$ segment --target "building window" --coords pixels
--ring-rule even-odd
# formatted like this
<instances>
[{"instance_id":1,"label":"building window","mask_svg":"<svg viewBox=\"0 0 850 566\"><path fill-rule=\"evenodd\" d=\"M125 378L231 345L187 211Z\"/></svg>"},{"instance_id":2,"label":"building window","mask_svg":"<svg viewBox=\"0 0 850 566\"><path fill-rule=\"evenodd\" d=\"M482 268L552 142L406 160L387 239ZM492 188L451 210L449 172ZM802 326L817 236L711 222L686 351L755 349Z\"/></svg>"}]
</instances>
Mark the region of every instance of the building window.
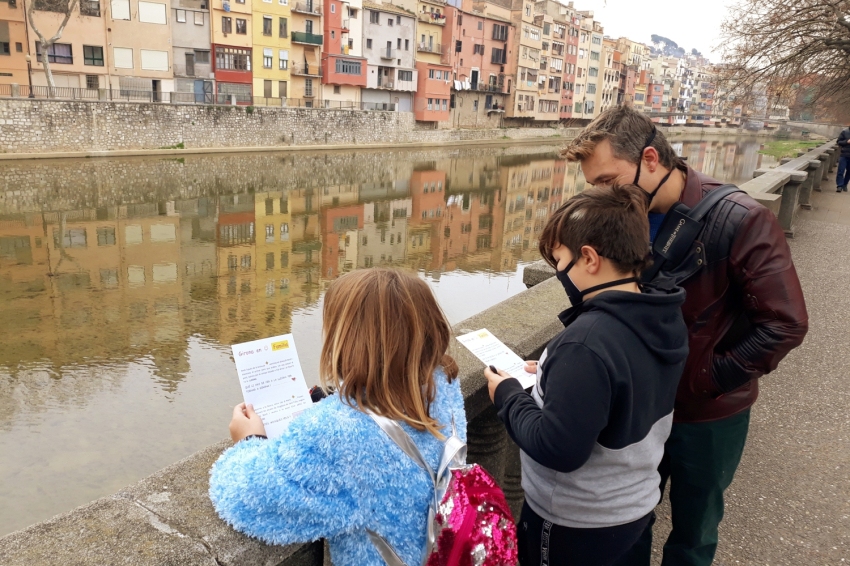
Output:
<instances>
[{"instance_id":1,"label":"building window","mask_svg":"<svg viewBox=\"0 0 850 566\"><path fill-rule=\"evenodd\" d=\"M370 11L370 23L375 24L379 24L379 12L375 11Z\"/></svg>"},{"instance_id":2,"label":"building window","mask_svg":"<svg viewBox=\"0 0 850 566\"><path fill-rule=\"evenodd\" d=\"M210 64L210 51L195 50L195 62L199 64Z\"/></svg>"},{"instance_id":3,"label":"building window","mask_svg":"<svg viewBox=\"0 0 850 566\"><path fill-rule=\"evenodd\" d=\"M311 20L306 20L305 25L305 29L306 33L311 34L313 33L313 21Z\"/></svg>"},{"instance_id":4,"label":"building window","mask_svg":"<svg viewBox=\"0 0 850 566\"><path fill-rule=\"evenodd\" d=\"M484 45L482 44L476 44L472 47L474 47L473 54L479 54L483 55L484 53Z\"/></svg>"},{"instance_id":5,"label":"building window","mask_svg":"<svg viewBox=\"0 0 850 566\"><path fill-rule=\"evenodd\" d=\"M250 63L251 53L251 49L244 49L219 46L216 46L216 69L225 70L233 70L250 71L251 67Z\"/></svg>"},{"instance_id":6,"label":"building window","mask_svg":"<svg viewBox=\"0 0 850 566\"><path fill-rule=\"evenodd\" d=\"M597 61L601 60L600 59L600 54L599 52L591 51L590 54L590 60Z\"/></svg>"},{"instance_id":7,"label":"building window","mask_svg":"<svg viewBox=\"0 0 850 566\"><path fill-rule=\"evenodd\" d=\"M331 39L335 39L335 30L331 30Z\"/></svg>"},{"instance_id":8,"label":"building window","mask_svg":"<svg viewBox=\"0 0 850 566\"><path fill-rule=\"evenodd\" d=\"M353 61L349 60L337 59L336 62L336 72L340 74L361 75L361 61Z\"/></svg>"},{"instance_id":9,"label":"building window","mask_svg":"<svg viewBox=\"0 0 850 566\"><path fill-rule=\"evenodd\" d=\"M279 97L284 100L287 96L287 81L279 81ZM281 213L286 213L283 206L287 202L281 199L282 206L281 207Z\"/></svg>"},{"instance_id":10,"label":"building window","mask_svg":"<svg viewBox=\"0 0 850 566\"><path fill-rule=\"evenodd\" d=\"M284 70L288 69L288 63L289 55L288 50L279 50L279 69Z\"/></svg>"},{"instance_id":11,"label":"building window","mask_svg":"<svg viewBox=\"0 0 850 566\"><path fill-rule=\"evenodd\" d=\"M97 246L106 246L115 245L115 229L111 227L106 227L102 228L97 228Z\"/></svg>"},{"instance_id":12,"label":"building window","mask_svg":"<svg viewBox=\"0 0 850 566\"><path fill-rule=\"evenodd\" d=\"M392 27L394 24L394 20L391 18L389 18L388 21L388 26Z\"/></svg>"},{"instance_id":13,"label":"building window","mask_svg":"<svg viewBox=\"0 0 850 566\"><path fill-rule=\"evenodd\" d=\"M86 75L86 88L91 90L99 88L99 79L98 75Z\"/></svg>"},{"instance_id":14,"label":"building window","mask_svg":"<svg viewBox=\"0 0 850 566\"><path fill-rule=\"evenodd\" d=\"M435 70L433 69L429 69L429 74L428 78L430 79L434 79L435 77Z\"/></svg>"},{"instance_id":15,"label":"building window","mask_svg":"<svg viewBox=\"0 0 850 566\"><path fill-rule=\"evenodd\" d=\"M399 70L398 73L398 80L401 81L412 81L413 79L412 71L408 70Z\"/></svg>"},{"instance_id":16,"label":"building window","mask_svg":"<svg viewBox=\"0 0 850 566\"><path fill-rule=\"evenodd\" d=\"M401 16L396 16L396 24L401 25Z\"/></svg>"},{"instance_id":17,"label":"building window","mask_svg":"<svg viewBox=\"0 0 850 566\"><path fill-rule=\"evenodd\" d=\"M462 50L462 41L458 40L456 40L455 48L455 52L460 53Z\"/></svg>"},{"instance_id":18,"label":"building window","mask_svg":"<svg viewBox=\"0 0 850 566\"><path fill-rule=\"evenodd\" d=\"M405 47L405 51L409 51L409 39L405 39L404 42Z\"/></svg>"},{"instance_id":19,"label":"building window","mask_svg":"<svg viewBox=\"0 0 850 566\"><path fill-rule=\"evenodd\" d=\"M50 63L65 64L73 64L72 48L71 44L55 43L47 47L48 60ZM37 41L36 48L37 61L42 62L41 44Z\"/></svg>"},{"instance_id":20,"label":"building window","mask_svg":"<svg viewBox=\"0 0 850 566\"><path fill-rule=\"evenodd\" d=\"M428 98L427 101L427 110L432 110L433 103L433 99L432 98Z\"/></svg>"},{"instance_id":21,"label":"building window","mask_svg":"<svg viewBox=\"0 0 850 566\"><path fill-rule=\"evenodd\" d=\"M367 49L371 49L372 47L372 39L367 39L366 41L366 45Z\"/></svg>"},{"instance_id":22,"label":"building window","mask_svg":"<svg viewBox=\"0 0 850 566\"><path fill-rule=\"evenodd\" d=\"M279 38L288 38L288 22L287 18L279 17Z\"/></svg>"},{"instance_id":23,"label":"building window","mask_svg":"<svg viewBox=\"0 0 850 566\"><path fill-rule=\"evenodd\" d=\"M91 66L104 66L103 48L99 46L87 46L83 45L84 59L84 64Z\"/></svg>"},{"instance_id":24,"label":"building window","mask_svg":"<svg viewBox=\"0 0 850 566\"><path fill-rule=\"evenodd\" d=\"M203 26L204 24L204 16L203 12L194 12L194 24L196 25Z\"/></svg>"},{"instance_id":25,"label":"building window","mask_svg":"<svg viewBox=\"0 0 850 566\"><path fill-rule=\"evenodd\" d=\"M227 33L232 33L232 18L223 16L222 19L222 32L226 34Z\"/></svg>"},{"instance_id":26,"label":"building window","mask_svg":"<svg viewBox=\"0 0 850 566\"><path fill-rule=\"evenodd\" d=\"M195 76L195 54L186 52L185 55L185 74L188 76Z\"/></svg>"},{"instance_id":27,"label":"building window","mask_svg":"<svg viewBox=\"0 0 850 566\"><path fill-rule=\"evenodd\" d=\"M335 13L335 4L333 3L332 2L330 7L331 9L331 13Z\"/></svg>"},{"instance_id":28,"label":"building window","mask_svg":"<svg viewBox=\"0 0 850 566\"><path fill-rule=\"evenodd\" d=\"M494 40L505 41L507 40L508 30L508 25L493 24L493 32L492 37Z\"/></svg>"},{"instance_id":29,"label":"building window","mask_svg":"<svg viewBox=\"0 0 850 566\"><path fill-rule=\"evenodd\" d=\"M401 49L401 42L402 42L401 38L397 38L397 49Z\"/></svg>"},{"instance_id":30,"label":"building window","mask_svg":"<svg viewBox=\"0 0 850 566\"><path fill-rule=\"evenodd\" d=\"M263 68L267 69L271 69L273 65L273 48L263 48ZM269 80L269 89L271 88Z\"/></svg>"},{"instance_id":31,"label":"building window","mask_svg":"<svg viewBox=\"0 0 850 566\"><path fill-rule=\"evenodd\" d=\"M341 87L339 86L334 86L333 88L333 92L336 96L337 95L341 94Z\"/></svg>"},{"instance_id":32,"label":"building window","mask_svg":"<svg viewBox=\"0 0 850 566\"><path fill-rule=\"evenodd\" d=\"M237 18L236 21L236 33L239 34L247 34L247 21L244 19Z\"/></svg>"},{"instance_id":33,"label":"building window","mask_svg":"<svg viewBox=\"0 0 850 566\"><path fill-rule=\"evenodd\" d=\"M186 21L186 11L184 10L179 9L177 10L176 11L176 18L177 22L181 23L185 23Z\"/></svg>"},{"instance_id":34,"label":"building window","mask_svg":"<svg viewBox=\"0 0 850 566\"><path fill-rule=\"evenodd\" d=\"M506 51L507 50L493 47L492 50L491 59L491 63L496 64L506 64Z\"/></svg>"},{"instance_id":35,"label":"building window","mask_svg":"<svg viewBox=\"0 0 850 566\"><path fill-rule=\"evenodd\" d=\"M312 97L313 95L313 79L311 78L306 78L305 81L305 90L304 92L306 97Z\"/></svg>"},{"instance_id":36,"label":"building window","mask_svg":"<svg viewBox=\"0 0 850 566\"><path fill-rule=\"evenodd\" d=\"M273 21L271 16L267 16L263 15L263 30L262 32L264 36L272 36L272 25Z\"/></svg>"}]
</instances>

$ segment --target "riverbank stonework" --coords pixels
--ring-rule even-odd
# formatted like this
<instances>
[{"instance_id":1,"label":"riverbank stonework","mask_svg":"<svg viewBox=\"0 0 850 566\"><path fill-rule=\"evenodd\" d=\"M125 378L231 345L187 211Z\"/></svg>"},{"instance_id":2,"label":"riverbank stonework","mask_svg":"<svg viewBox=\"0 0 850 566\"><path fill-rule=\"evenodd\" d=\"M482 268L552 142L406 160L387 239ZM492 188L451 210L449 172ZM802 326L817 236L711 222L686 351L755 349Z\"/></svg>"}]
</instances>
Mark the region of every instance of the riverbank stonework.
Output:
<instances>
[{"instance_id":1,"label":"riverbank stonework","mask_svg":"<svg viewBox=\"0 0 850 566\"><path fill-rule=\"evenodd\" d=\"M413 113L332 109L283 108L88 101L71 101L31 99L0 99L0 154L46 154L66 152L101 152L184 148L189 151L201 149L252 148L282 149L305 146L358 147L383 144L440 144L495 140L518 140L553 137L567 139L575 136L581 128L545 127L493 129L437 129L415 122ZM701 135L734 135L739 131L730 129L673 127L663 129L671 133L697 133Z\"/></svg>"},{"instance_id":2,"label":"riverbank stonework","mask_svg":"<svg viewBox=\"0 0 850 566\"><path fill-rule=\"evenodd\" d=\"M563 135L563 128L537 128L502 130L437 130L421 128L415 121L412 113L334 109L285 108L185 105L83 101L25 100L3 99L0 103L0 147L4 153L45 153L71 151L99 151L166 148L181 145L187 148L262 147L271 148L307 145L349 145L353 147L367 144L438 143L457 141L499 139L522 139Z\"/></svg>"}]
</instances>

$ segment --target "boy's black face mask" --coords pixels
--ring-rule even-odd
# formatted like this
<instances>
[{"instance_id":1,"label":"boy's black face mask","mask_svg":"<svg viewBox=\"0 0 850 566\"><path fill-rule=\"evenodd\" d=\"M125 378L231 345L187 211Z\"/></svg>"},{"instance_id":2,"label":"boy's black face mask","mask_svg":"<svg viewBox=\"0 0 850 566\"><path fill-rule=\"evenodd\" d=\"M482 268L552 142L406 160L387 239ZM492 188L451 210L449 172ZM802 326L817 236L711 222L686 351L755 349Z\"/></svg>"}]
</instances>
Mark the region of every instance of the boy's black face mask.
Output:
<instances>
[{"instance_id":1,"label":"boy's black face mask","mask_svg":"<svg viewBox=\"0 0 850 566\"><path fill-rule=\"evenodd\" d=\"M650 147L657 133L657 129L653 126L653 131L647 139L640 153L639 160L635 177L634 184L639 186L638 184L640 176L642 160L644 151ZM672 168L662 179L655 189L652 193L647 193L646 197L647 201L646 205L648 210L654 198L664 183L668 180L674 170Z\"/></svg>"},{"instance_id":2,"label":"boy's black face mask","mask_svg":"<svg viewBox=\"0 0 850 566\"><path fill-rule=\"evenodd\" d=\"M603 283L584 290L579 290L572 281L568 274L577 261L575 257L566 267L564 270L556 271L556 276L563 286L570 301L573 307L580 305L587 294L632 282L639 282L639 278L633 277Z\"/></svg>"}]
</instances>

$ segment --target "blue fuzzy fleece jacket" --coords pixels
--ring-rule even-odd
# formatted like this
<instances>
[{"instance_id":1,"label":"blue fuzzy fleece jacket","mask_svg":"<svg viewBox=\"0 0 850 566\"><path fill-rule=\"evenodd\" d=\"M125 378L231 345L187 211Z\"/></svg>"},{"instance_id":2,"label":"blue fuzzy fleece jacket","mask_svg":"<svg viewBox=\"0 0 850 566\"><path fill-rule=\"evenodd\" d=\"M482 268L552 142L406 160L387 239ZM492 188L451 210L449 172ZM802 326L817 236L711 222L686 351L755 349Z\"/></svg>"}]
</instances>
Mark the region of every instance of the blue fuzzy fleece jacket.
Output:
<instances>
[{"instance_id":1,"label":"blue fuzzy fleece jacket","mask_svg":"<svg viewBox=\"0 0 850 566\"><path fill-rule=\"evenodd\" d=\"M209 494L217 513L235 529L270 544L286 544L328 539L333 563L338 566L384 566L383 562L366 534L367 527L381 534L408 564L420 564L423 558L428 506L433 496L433 487L428 475L394 444L368 415L342 402L337 394L321 401L295 419L283 435L273 440L251 439L240 441L223 453L211 469ZM455 418L458 435L466 441L466 416L458 379L450 384L441 369L434 374L437 389L430 415L445 427L441 430L447 437L451 432L451 415ZM444 444L428 432L418 431L402 423L432 468L437 469Z\"/></svg>"}]
</instances>

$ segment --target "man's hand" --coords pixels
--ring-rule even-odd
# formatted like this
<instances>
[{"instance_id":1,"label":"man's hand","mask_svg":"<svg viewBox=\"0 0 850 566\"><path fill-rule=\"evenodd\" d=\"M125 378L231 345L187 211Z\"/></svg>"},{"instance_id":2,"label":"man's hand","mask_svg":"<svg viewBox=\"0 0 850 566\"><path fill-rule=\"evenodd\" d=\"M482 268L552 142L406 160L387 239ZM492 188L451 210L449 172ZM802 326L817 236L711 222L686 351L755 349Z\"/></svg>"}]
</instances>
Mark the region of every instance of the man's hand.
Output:
<instances>
[{"instance_id":1,"label":"man's hand","mask_svg":"<svg viewBox=\"0 0 850 566\"><path fill-rule=\"evenodd\" d=\"M531 360L527 360L525 363L524 370L528 373L537 374L538 365L538 361Z\"/></svg>"},{"instance_id":2,"label":"man's hand","mask_svg":"<svg viewBox=\"0 0 850 566\"><path fill-rule=\"evenodd\" d=\"M252 405L248 405L241 403L234 407L232 419L229 426L231 437L234 442L238 442L250 435L267 435L261 419L254 410Z\"/></svg>"},{"instance_id":3,"label":"man's hand","mask_svg":"<svg viewBox=\"0 0 850 566\"><path fill-rule=\"evenodd\" d=\"M488 388L491 401L494 401L495 391L499 384L506 379L512 378L511 376L502 370L497 370L499 373L494 373L489 367L484 370L485 377L488 379Z\"/></svg>"}]
</instances>

